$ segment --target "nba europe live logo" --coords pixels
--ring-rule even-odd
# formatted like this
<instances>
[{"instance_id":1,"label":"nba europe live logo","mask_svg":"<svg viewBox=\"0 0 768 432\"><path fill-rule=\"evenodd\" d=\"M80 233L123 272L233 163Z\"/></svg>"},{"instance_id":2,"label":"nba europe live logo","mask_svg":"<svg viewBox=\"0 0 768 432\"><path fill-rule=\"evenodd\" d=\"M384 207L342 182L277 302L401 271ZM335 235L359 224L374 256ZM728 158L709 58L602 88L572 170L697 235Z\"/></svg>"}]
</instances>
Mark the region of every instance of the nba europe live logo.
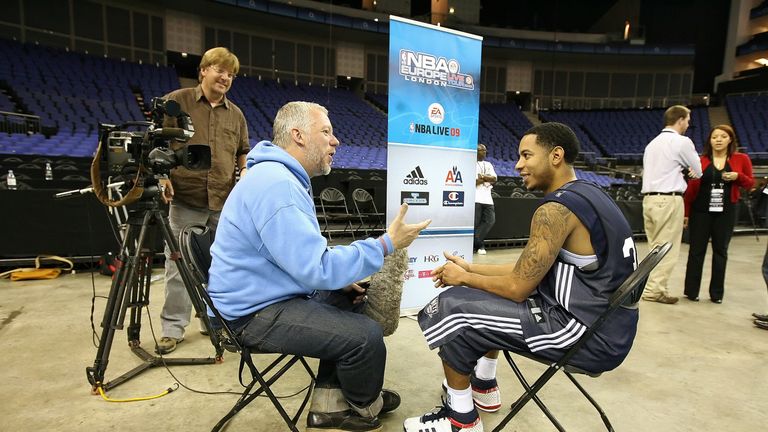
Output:
<instances>
[{"instance_id":1,"label":"nba europe live logo","mask_svg":"<svg viewBox=\"0 0 768 432\"><path fill-rule=\"evenodd\" d=\"M443 57L436 57L428 53L416 52L408 50L400 50L399 65L399 73L403 76L405 80L417 83L445 87L452 87L465 90L474 90L474 80L471 75L460 73L460 64L457 60L453 59L448 60Z\"/></svg>"}]
</instances>

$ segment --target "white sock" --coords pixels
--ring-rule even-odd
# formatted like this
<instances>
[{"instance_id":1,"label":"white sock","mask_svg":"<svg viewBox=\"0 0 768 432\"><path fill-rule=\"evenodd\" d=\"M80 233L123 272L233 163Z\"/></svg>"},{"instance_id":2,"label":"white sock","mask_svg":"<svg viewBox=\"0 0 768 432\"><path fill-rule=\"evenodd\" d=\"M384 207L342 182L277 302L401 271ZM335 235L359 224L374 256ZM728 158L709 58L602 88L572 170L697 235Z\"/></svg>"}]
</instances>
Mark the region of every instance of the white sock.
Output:
<instances>
[{"instance_id":1,"label":"white sock","mask_svg":"<svg viewBox=\"0 0 768 432\"><path fill-rule=\"evenodd\" d=\"M452 410L462 413L467 413L473 410L474 406L474 402L473 402L471 386L465 389L461 390L454 389L447 385L447 392L448 404Z\"/></svg>"},{"instance_id":2,"label":"white sock","mask_svg":"<svg viewBox=\"0 0 768 432\"><path fill-rule=\"evenodd\" d=\"M475 368L475 376L482 380L490 380L496 378L497 359L493 359L483 356L478 361Z\"/></svg>"}]
</instances>

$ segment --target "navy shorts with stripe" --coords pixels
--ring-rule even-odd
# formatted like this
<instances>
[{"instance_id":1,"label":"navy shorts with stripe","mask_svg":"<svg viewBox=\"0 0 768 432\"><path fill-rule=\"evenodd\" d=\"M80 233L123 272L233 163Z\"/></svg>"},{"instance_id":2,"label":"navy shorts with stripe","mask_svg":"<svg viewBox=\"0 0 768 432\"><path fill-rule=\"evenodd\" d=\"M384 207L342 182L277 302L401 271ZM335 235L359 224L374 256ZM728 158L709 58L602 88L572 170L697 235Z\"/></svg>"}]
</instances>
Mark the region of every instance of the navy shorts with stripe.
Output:
<instances>
[{"instance_id":1,"label":"navy shorts with stripe","mask_svg":"<svg viewBox=\"0 0 768 432\"><path fill-rule=\"evenodd\" d=\"M544 298L535 294L530 297L534 304L528 301L520 303L479 290L457 285L443 292L420 311L418 320L430 349L439 348L439 356L453 369L463 374L470 374L479 358L491 350L506 350L516 352L532 352L541 357L555 361L582 335L586 328L558 305L546 304Z\"/></svg>"}]
</instances>

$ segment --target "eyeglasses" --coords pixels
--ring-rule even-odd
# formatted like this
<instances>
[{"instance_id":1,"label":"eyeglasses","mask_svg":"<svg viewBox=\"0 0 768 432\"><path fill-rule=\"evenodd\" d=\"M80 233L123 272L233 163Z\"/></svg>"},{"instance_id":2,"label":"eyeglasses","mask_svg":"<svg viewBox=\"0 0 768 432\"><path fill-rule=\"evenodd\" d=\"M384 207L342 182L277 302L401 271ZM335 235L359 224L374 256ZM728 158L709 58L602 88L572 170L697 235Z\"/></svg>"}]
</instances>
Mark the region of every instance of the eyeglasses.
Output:
<instances>
[{"instance_id":1,"label":"eyeglasses","mask_svg":"<svg viewBox=\"0 0 768 432\"><path fill-rule=\"evenodd\" d=\"M229 78L233 80L237 77L237 75L233 73L226 70L222 69L217 66L209 66L212 70L216 72L217 74L222 75L226 78Z\"/></svg>"}]
</instances>

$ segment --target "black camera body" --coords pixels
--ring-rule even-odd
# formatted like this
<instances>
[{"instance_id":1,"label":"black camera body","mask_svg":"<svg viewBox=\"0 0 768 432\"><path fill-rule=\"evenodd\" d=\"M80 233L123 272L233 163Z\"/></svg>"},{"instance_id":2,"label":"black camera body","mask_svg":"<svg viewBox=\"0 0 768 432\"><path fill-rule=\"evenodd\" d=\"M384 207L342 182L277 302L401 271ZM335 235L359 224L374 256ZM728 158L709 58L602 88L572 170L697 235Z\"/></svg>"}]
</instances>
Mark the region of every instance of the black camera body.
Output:
<instances>
[{"instance_id":1,"label":"black camera body","mask_svg":"<svg viewBox=\"0 0 768 432\"><path fill-rule=\"evenodd\" d=\"M182 111L179 104L175 101L161 98L153 98L150 104L151 110L151 121L137 122L128 122L117 126L113 125L100 124L101 135L107 167L110 177L134 173L142 167L148 175L168 175L171 169L180 166L193 170L202 170L209 169L211 165L210 148L206 145L187 144L176 150L172 150L172 142L187 143L194 134L194 129L190 116ZM163 126L166 116L175 118L178 127L172 128ZM143 127L143 131L129 130Z\"/></svg>"}]
</instances>

